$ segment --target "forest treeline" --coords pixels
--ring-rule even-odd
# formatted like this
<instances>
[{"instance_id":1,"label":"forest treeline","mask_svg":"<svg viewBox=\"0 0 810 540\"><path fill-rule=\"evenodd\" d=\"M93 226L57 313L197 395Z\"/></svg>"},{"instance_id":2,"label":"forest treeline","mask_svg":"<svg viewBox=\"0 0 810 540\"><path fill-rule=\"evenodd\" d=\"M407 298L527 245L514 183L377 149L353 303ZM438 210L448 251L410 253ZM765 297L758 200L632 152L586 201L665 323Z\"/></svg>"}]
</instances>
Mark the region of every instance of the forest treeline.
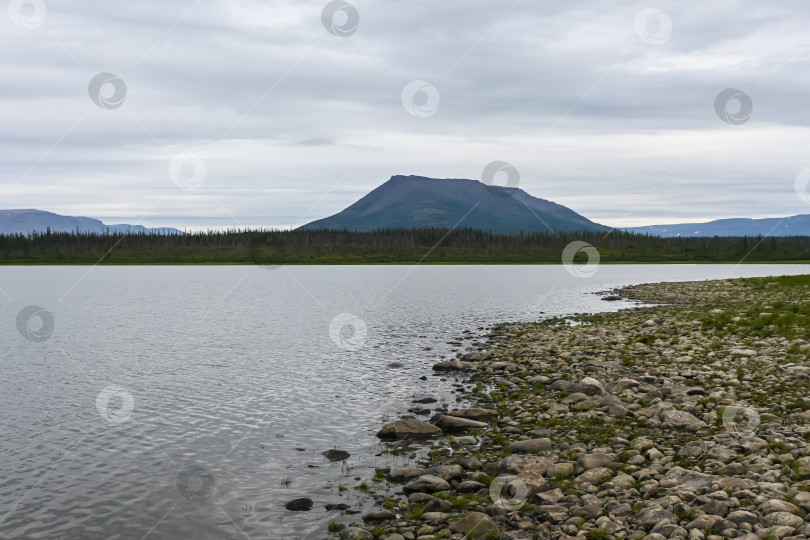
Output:
<instances>
[{"instance_id":1,"label":"forest treeline","mask_svg":"<svg viewBox=\"0 0 810 540\"><path fill-rule=\"evenodd\" d=\"M810 237L765 237L666 238L622 232L535 233L514 235L491 233L479 230L422 228L418 229L395 229L364 232L329 230L236 230L188 233L180 235L165 234L89 233L34 233L26 235L0 235L0 264L207 264L301 264L410 263L422 261L432 263L559 263L564 249L569 243L579 240L593 245L598 251L602 262L741 262L810 261Z\"/></svg>"}]
</instances>

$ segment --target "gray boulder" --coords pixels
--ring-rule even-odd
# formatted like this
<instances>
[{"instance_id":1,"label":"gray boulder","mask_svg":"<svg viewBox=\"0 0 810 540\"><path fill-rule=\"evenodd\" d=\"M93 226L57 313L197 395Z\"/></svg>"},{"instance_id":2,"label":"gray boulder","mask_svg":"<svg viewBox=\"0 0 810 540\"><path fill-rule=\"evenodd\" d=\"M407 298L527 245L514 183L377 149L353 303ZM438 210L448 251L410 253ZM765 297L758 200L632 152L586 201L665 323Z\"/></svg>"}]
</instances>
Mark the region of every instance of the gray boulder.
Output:
<instances>
[{"instance_id":1,"label":"gray boulder","mask_svg":"<svg viewBox=\"0 0 810 540\"><path fill-rule=\"evenodd\" d=\"M586 470L608 466L616 461L616 457L607 453L594 452L596 453L584 454L578 460L578 464Z\"/></svg>"},{"instance_id":2,"label":"gray boulder","mask_svg":"<svg viewBox=\"0 0 810 540\"><path fill-rule=\"evenodd\" d=\"M463 468L459 465L436 465L423 470L420 476L425 475L430 475L435 476L447 481L457 479L461 479L463 475Z\"/></svg>"},{"instance_id":3,"label":"gray boulder","mask_svg":"<svg viewBox=\"0 0 810 540\"><path fill-rule=\"evenodd\" d=\"M677 524L678 520L677 516L671 512L662 508L660 505L652 504L641 510L635 517L634 520L637 525L648 531L650 531L657 525L661 523L668 523Z\"/></svg>"},{"instance_id":4,"label":"gray boulder","mask_svg":"<svg viewBox=\"0 0 810 540\"><path fill-rule=\"evenodd\" d=\"M384 425L380 431L375 435L379 438L384 439L420 438L433 436L443 433L440 428L432 424L415 419L405 419Z\"/></svg>"},{"instance_id":5,"label":"gray boulder","mask_svg":"<svg viewBox=\"0 0 810 540\"><path fill-rule=\"evenodd\" d=\"M552 449L552 443L550 439L546 438L540 438L534 439L512 442L509 446L509 451L513 453L523 453L548 452Z\"/></svg>"},{"instance_id":6,"label":"gray boulder","mask_svg":"<svg viewBox=\"0 0 810 540\"><path fill-rule=\"evenodd\" d=\"M407 483L403 488L403 490L406 494L418 492L425 493L433 493L450 489L450 485L447 481L439 477L431 475L423 475Z\"/></svg>"},{"instance_id":7,"label":"gray boulder","mask_svg":"<svg viewBox=\"0 0 810 540\"><path fill-rule=\"evenodd\" d=\"M501 460L498 464L497 469L497 474L519 474L525 472L535 472L543 475L553 463L550 458L531 455L509 455Z\"/></svg>"},{"instance_id":8,"label":"gray boulder","mask_svg":"<svg viewBox=\"0 0 810 540\"><path fill-rule=\"evenodd\" d=\"M624 378L617 381L610 383L606 385L606 391L612 394L620 394L628 389L636 388L640 386L639 382L633 379L628 378Z\"/></svg>"},{"instance_id":9,"label":"gray boulder","mask_svg":"<svg viewBox=\"0 0 810 540\"><path fill-rule=\"evenodd\" d=\"M456 487L456 491L459 493L473 493L478 491L483 488L486 488L486 485L480 482L475 481L471 480L467 480L459 483Z\"/></svg>"},{"instance_id":10,"label":"gray boulder","mask_svg":"<svg viewBox=\"0 0 810 540\"><path fill-rule=\"evenodd\" d=\"M488 427L487 423L454 416L442 415L436 420L436 424L439 428L447 430L465 430L475 428L481 429Z\"/></svg>"},{"instance_id":11,"label":"gray boulder","mask_svg":"<svg viewBox=\"0 0 810 540\"><path fill-rule=\"evenodd\" d=\"M406 482L425 473L424 469L413 467L404 468L393 470L386 475L387 479L393 482Z\"/></svg>"},{"instance_id":12,"label":"gray boulder","mask_svg":"<svg viewBox=\"0 0 810 540\"><path fill-rule=\"evenodd\" d=\"M588 396L601 395L605 393L605 388L601 382L591 377L586 377L574 386L574 391L582 393Z\"/></svg>"},{"instance_id":13,"label":"gray boulder","mask_svg":"<svg viewBox=\"0 0 810 540\"><path fill-rule=\"evenodd\" d=\"M472 538L483 538L491 534L499 534L500 530L497 524L487 515L481 512L473 512L455 522L450 524L450 530L455 533L460 533Z\"/></svg>"},{"instance_id":14,"label":"gray boulder","mask_svg":"<svg viewBox=\"0 0 810 540\"><path fill-rule=\"evenodd\" d=\"M396 515L389 510L384 509L365 515L363 518L364 521L369 522L379 522L392 520L396 519Z\"/></svg>"},{"instance_id":15,"label":"gray boulder","mask_svg":"<svg viewBox=\"0 0 810 540\"><path fill-rule=\"evenodd\" d=\"M691 430L695 430L706 427L706 423L686 411L680 410L671 409L660 412L659 418L663 425L670 428Z\"/></svg>"}]
</instances>

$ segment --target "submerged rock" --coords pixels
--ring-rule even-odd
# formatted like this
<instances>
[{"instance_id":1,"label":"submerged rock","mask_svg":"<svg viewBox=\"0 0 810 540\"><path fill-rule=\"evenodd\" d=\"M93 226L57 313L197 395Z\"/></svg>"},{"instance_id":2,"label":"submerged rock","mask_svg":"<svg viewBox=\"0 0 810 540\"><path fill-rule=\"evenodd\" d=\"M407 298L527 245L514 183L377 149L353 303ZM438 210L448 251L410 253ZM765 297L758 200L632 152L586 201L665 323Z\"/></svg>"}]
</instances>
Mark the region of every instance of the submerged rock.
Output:
<instances>
[{"instance_id":1,"label":"submerged rock","mask_svg":"<svg viewBox=\"0 0 810 540\"><path fill-rule=\"evenodd\" d=\"M350 456L349 452L342 450L336 449L332 449L321 453L331 462L347 460Z\"/></svg>"},{"instance_id":2,"label":"submerged rock","mask_svg":"<svg viewBox=\"0 0 810 540\"><path fill-rule=\"evenodd\" d=\"M313 501L308 498L304 497L302 498L298 498L290 501L285 504L285 508L290 511L307 511L311 509L313 505Z\"/></svg>"}]
</instances>

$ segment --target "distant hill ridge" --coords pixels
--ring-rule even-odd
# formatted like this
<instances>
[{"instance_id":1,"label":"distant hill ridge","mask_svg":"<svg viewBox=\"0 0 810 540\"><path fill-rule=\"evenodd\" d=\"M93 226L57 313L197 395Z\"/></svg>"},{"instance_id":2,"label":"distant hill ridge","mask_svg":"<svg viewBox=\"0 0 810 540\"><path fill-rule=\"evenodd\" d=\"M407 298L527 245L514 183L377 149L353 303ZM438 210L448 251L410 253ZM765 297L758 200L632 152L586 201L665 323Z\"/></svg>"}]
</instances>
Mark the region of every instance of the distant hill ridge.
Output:
<instances>
[{"instance_id":1,"label":"distant hill ridge","mask_svg":"<svg viewBox=\"0 0 810 540\"><path fill-rule=\"evenodd\" d=\"M531 196L521 189L487 185L477 180L461 179L437 179L418 176L396 175L338 214L303 225L300 229L346 229L356 231L369 231L382 228L459 227L478 229L501 233L540 232L607 231L608 227L595 223L566 207L549 201Z\"/></svg>"},{"instance_id":2,"label":"distant hill ridge","mask_svg":"<svg viewBox=\"0 0 810 540\"><path fill-rule=\"evenodd\" d=\"M744 218L729 218L700 223L688 223L624 228L624 231L649 234L664 237L698 237L731 236L810 236L810 215L805 214L781 218L762 218L758 219Z\"/></svg>"},{"instance_id":3,"label":"distant hill ridge","mask_svg":"<svg viewBox=\"0 0 810 540\"><path fill-rule=\"evenodd\" d=\"M34 232L74 232L91 233L120 232L158 234L183 234L182 231L170 227L152 228L147 228L141 225L118 224L108 225L97 219L86 217L66 216L40 210L30 209L7 209L0 211L0 234L28 234Z\"/></svg>"}]
</instances>

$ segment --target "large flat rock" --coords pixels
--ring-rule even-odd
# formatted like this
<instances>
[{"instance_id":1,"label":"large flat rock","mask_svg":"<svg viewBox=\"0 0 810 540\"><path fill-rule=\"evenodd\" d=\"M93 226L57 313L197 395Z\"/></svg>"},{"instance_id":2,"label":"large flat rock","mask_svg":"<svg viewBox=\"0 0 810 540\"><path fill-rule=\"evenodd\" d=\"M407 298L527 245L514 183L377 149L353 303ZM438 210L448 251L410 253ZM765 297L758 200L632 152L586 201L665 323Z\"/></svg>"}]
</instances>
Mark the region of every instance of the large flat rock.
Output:
<instances>
[{"instance_id":1,"label":"large flat rock","mask_svg":"<svg viewBox=\"0 0 810 540\"><path fill-rule=\"evenodd\" d=\"M430 423L415 419L403 419L401 420L384 425L376 435L379 439L425 438L441 434L442 430L438 427Z\"/></svg>"}]
</instances>

